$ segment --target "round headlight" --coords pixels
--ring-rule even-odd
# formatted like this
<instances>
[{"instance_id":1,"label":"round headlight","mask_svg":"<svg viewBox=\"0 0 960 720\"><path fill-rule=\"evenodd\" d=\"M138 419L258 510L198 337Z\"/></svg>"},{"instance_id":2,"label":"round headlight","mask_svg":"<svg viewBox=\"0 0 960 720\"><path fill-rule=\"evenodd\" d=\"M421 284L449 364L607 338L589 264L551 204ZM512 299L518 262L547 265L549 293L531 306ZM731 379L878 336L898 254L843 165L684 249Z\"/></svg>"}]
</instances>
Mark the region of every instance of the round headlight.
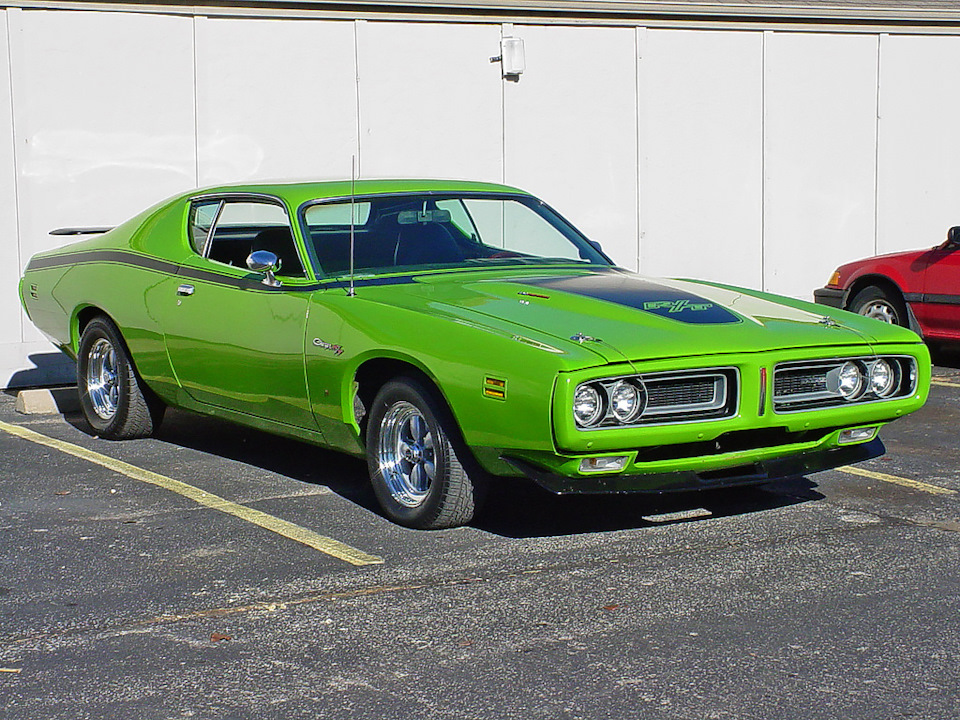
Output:
<instances>
[{"instance_id":1,"label":"round headlight","mask_svg":"<svg viewBox=\"0 0 960 720\"><path fill-rule=\"evenodd\" d=\"M839 382L838 391L841 396L847 400L857 399L864 389L864 377L862 372L856 363L848 361L844 363L840 369L838 378Z\"/></svg>"},{"instance_id":2,"label":"round headlight","mask_svg":"<svg viewBox=\"0 0 960 720\"><path fill-rule=\"evenodd\" d=\"M643 391L633 383L621 380L609 389L611 412L620 423L628 423L634 420L643 410Z\"/></svg>"},{"instance_id":3,"label":"round headlight","mask_svg":"<svg viewBox=\"0 0 960 720\"><path fill-rule=\"evenodd\" d=\"M892 394L896 388L898 374L887 360L879 359L872 366L870 372L870 390L879 397L884 398Z\"/></svg>"},{"instance_id":4,"label":"round headlight","mask_svg":"<svg viewBox=\"0 0 960 720\"><path fill-rule=\"evenodd\" d=\"M604 409L602 398L597 388L589 384L584 384L577 387L574 397L573 408L574 417L577 424L582 427L587 427L595 424L603 417Z\"/></svg>"}]
</instances>

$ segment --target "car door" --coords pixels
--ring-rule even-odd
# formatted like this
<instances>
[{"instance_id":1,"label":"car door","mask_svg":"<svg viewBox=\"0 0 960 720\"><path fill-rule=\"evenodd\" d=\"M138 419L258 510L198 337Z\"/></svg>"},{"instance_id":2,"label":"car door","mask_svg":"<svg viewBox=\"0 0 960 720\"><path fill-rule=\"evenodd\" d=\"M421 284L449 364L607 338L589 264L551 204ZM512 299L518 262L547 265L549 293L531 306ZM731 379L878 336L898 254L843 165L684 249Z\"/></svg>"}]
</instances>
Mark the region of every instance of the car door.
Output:
<instances>
[{"instance_id":1,"label":"car door","mask_svg":"<svg viewBox=\"0 0 960 720\"><path fill-rule=\"evenodd\" d=\"M922 321L931 336L953 339L960 339L960 245L947 242L936 248L929 253L924 274Z\"/></svg>"},{"instance_id":2,"label":"car door","mask_svg":"<svg viewBox=\"0 0 960 720\"><path fill-rule=\"evenodd\" d=\"M307 395L304 367L304 335L309 298L315 286L308 276L284 206L273 197L201 197L192 203L186 229L194 251L181 265L163 317L165 344L180 387L195 401L289 425L317 430ZM268 250L279 257L278 286L264 283L264 274L247 269L246 258L254 250Z\"/></svg>"}]
</instances>

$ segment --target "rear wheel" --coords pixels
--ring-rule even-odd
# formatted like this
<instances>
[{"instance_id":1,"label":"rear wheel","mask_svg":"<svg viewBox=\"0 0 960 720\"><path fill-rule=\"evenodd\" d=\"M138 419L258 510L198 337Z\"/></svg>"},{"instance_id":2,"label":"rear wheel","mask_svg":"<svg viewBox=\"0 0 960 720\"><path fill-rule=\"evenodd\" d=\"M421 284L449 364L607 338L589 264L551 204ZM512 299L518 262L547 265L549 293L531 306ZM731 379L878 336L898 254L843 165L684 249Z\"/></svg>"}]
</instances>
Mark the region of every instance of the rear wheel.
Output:
<instances>
[{"instance_id":1,"label":"rear wheel","mask_svg":"<svg viewBox=\"0 0 960 720\"><path fill-rule=\"evenodd\" d=\"M902 298L877 286L868 286L857 293L850 302L849 309L853 312L889 323L906 327L908 323L906 307Z\"/></svg>"},{"instance_id":2,"label":"rear wheel","mask_svg":"<svg viewBox=\"0 0 960 720\"><path fill-rule=\"evenodd\" d=\"M151 436L158 427L163 413L163 404L143 383L137 374L118 329L106 317L96 317L86 325L80 338L77 369L81 409L92 428L102 437L109 439L128 439Z\"/></svg>"},{"instance_id":3,"label":"rear wheel","mask_svg":"<svg viewBox=\"0 0 960 720\"><path fill-rule=\"evenodd\" d=\"M419 529L436 529L463 525L471 520L479 506L483 488L482 473L479 469L468 472L463 461L470 464L469 451L463 446L451 415L430 390L413 378L399 378L384 385L375 398L369 416L366 436L368 466L375 494L386 515L396 523Z\"/></svg>"}]
</instances>

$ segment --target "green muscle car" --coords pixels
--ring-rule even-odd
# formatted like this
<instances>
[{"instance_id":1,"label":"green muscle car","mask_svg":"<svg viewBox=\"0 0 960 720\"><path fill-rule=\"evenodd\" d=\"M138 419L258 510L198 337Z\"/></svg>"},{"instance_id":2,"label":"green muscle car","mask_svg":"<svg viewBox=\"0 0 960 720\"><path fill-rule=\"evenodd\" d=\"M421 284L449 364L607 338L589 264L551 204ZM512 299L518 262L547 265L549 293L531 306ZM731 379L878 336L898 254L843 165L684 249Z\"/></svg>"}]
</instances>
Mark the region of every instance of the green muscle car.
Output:
<instances>
[{"instance_id":1,"label":"green muscle car","mask_svg":"<svg viewBox=\"0 0 960 720\"><path fill-rule=\"evenodd\" d=\"M113 440L153 434L167 405L209 414L367 458L375 492L388 518L411 527L438 528L468 523L479 506L489 475L527 477L557 493L661 492L759 483L872 458L885 451L877 432L882 425L921 407L929 392L930 364L927 348L911 331L828 307L713 283L644 278L615 266L601 250L544 203L515 188L494 184L441 181L361 181L230 186L194 191L157 205L118 227L31 259L19 288L31 321L77 362L82 409L97 435Z\"/></svg>"}]
</instances>

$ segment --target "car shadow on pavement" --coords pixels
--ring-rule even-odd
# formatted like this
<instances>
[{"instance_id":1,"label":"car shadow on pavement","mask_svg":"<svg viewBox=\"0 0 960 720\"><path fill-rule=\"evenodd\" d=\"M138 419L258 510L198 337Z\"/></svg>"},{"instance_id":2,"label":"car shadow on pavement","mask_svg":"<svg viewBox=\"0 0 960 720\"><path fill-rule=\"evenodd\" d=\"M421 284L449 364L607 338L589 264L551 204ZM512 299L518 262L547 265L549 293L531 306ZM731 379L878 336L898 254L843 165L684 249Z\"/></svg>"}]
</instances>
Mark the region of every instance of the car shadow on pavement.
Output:
<instances>
[{"instance_id":1,"label":"car shadow on pavement","mask_svg":"<svg viewBox=\"0 0 960 720\"><path fill-rule=\"evenodd\" d=\"M931 360L936 367L952 369L960 369L960 346L954 344L941 346L933 345L930 346Z\"/></svg>"},{"instance_id":2,"label":"car shadow on pavement","mask_svg":"<svg viewBox=\"0 0 960 720\"><path fill-rule=\"evenodd\" d=\"M482 513L472 523L477 529L508 537L545 537L633 529L747 514L823 499L823 495L816 490L816 484L803 476L755 486L662 494L591 495L555 495L540 488L530 481L514 478L495 478Z\"/></svg>"},{"instance_id":3,"label":"car shadow on pavement","mask_svg":"<svg viewBox=\"0 0 960 720\"><path fill-rule=\"evenodd\" d=\"M182 410L168 408L154 440L190 449L212 456L245 464L298 481L326 487L344 498L373 512L380 512L368 480L365 461L344 454L323 449L305 442L276 435L223 420ZM64 414L66 421L85 434L92 436L96 434L80 413Z\"/></svg>"},{"instance_id":4,"label":"car shadow on pavement","mask_svg":"<svg viewBox=\"0 0 960 720\"><path fill-rule=\"evenodd\" d=\"M758 486L656 495L554 495L524 478L491 478L485 506L470 525L478 530L510 538L546 537L631 529L752 513L822 499L814 482L798 477ZM169 408L155 440L256 467L298 481L324 486L341 497L377 515L382 515L369 482L366 465L363 460L225 421ZM80 414L68 413L64 419L86 435L95 434Z\"/></svg>"}]
</instances>

